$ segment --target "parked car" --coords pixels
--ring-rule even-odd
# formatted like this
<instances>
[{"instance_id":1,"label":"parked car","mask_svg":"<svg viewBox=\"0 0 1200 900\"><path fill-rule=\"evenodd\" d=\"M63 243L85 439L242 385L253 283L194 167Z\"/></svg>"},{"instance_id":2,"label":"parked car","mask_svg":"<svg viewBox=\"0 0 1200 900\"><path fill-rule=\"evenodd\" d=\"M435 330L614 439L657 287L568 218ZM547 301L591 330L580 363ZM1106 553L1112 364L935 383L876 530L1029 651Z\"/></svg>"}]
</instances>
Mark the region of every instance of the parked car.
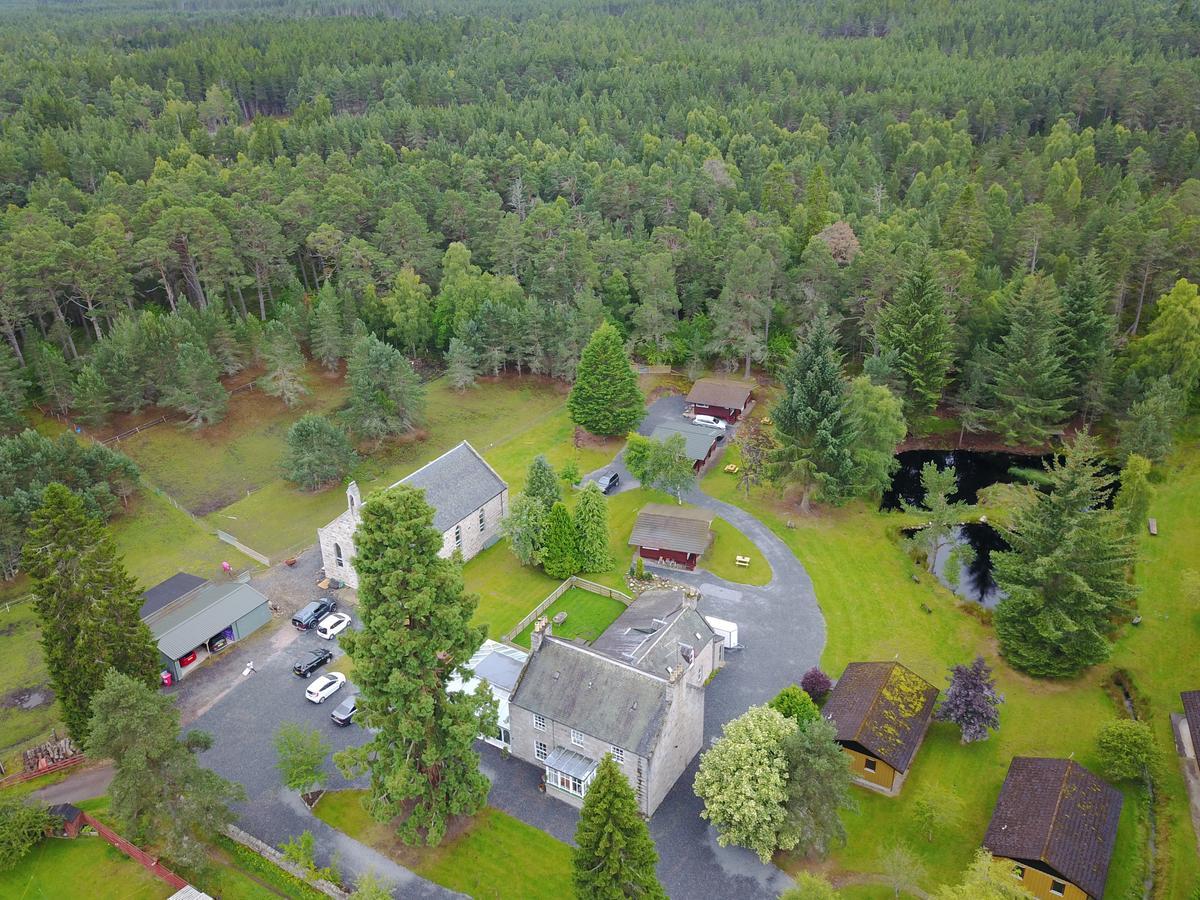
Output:
<instances>
[{"instance_id":1,"label":"parked car","mask_svg":"<svg viewBox=\"0 0 1200 900\"><path fill-rule=\"evenodd\" d=\"M197 655L196 651L192 650L178 660L180 667L184 667L189 665L196 661Z\"/></svg>"},{"instance_id":2,"label":"parked car","mask_svg":"<svg viewBox=\"0 0 1200 900\"><path fill-rule=\"evenodd\" d=\"M337 610L337 605L335 600L326 597L309 603L292 617L292 623L298 630L306 631L314 627L321 621Z\"/></svg>"},{"instance_id":3,"label":"parked car","mask_svg":"<svg viewBox=\"0 0 1200 900\"><path fill-rule=\"evenodd\" d=\"M692 420L694 425L702 426L712 428L719 431L718 440L723 438L727 428L727 423L723 420L717 417L706 415L697 415Z\"/></svg>"},{"instance_id":4,"label":"parked car","mask_svg":"<svg viewBox=\"0 0 1200 900\"><path fill-rule=\"evenodd\" d=\"M317 633L322 639L331 640L348 626L351 620L350 616L344 613L336 613L321 620L317 628Z\"/></svg>"},{"instance_id":5,"label":"parked car","mask_svg":"<svg viewBox=\"0 0 1200 900\"><path fill-rule=\"evenodd\" d=\"M333 654L328 649L312 650L293 665L294 674L307 679L319 668L332 660Z\"/></svg>"},{"instance_id":6,"label":"parked car","mask_svg":"<svg viewBox=\"0 0 1200 900\"><path fill-rule=\"evenodd\" d=\"M357 694L346 699L339 704L331 714L331 718L335 725L342 727L350 725L357 710Z\"/></svg>"},{"instance_id":7,"label":"parked car","mask_svg":"<svg viewBox=\"0 0 1200 900\"><path fill-rule=\"evenodd\" d=\"M338 672L331 672L323 675L311 684L305 693L305 698L314 703L323 703L325 699L337 692L346 682L346 676Z\"/></svg>"},{"instance_id":8,"label":"parked car","mask_svg":"<svg viewBox=\"0 0 1200 900\"><path fill-rule=\"evenodd\" d=\"M619 474L613 471L603 473L597 477L596 482L604 494L608 494L614 492L619 485L620 481Z\"/></svg>"}]
</instances>

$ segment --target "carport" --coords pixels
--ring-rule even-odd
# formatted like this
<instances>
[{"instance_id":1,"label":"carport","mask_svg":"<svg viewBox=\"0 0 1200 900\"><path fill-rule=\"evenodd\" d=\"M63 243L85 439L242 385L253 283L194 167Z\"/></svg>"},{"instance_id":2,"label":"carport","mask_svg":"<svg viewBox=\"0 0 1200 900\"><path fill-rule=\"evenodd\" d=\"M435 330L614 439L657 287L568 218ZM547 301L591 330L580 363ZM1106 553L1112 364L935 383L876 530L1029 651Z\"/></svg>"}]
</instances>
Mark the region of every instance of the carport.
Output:
<instances>
[{"instance_id":1,"label":"carport","mask_svg":"<svg viewBox=\"0 0 1200 900\"><path fill-rule=\"evenodd\" d=\"M271 615L266 597L249 585L236 582L212 583L186 573L180 573L144 593L141 614L157 643L163 667L177 680L197 669L204 658L247 636L268 621ZM193 652L196 659L185 667L179 661Z\"/></svg>"}]
</instances>

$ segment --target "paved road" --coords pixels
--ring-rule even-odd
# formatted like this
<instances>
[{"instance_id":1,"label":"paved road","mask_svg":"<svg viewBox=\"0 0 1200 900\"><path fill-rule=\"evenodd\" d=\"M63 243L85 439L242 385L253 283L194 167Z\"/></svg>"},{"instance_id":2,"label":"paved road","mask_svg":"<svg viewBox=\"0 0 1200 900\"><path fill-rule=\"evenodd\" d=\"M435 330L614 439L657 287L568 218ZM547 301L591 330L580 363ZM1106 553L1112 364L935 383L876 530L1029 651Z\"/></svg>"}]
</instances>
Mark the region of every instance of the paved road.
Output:
<instances>
[{"instance_id":1,"label":"paved road","mask_svg":"<svg viewBox=\"0 0 1200 900\"><path fill-rule=\"evenodd\" d=\"M33 791L30 796L42 804L51 805L62 803L75 803L105 795L114 776L114 770L110 762L95 767L75 772L61 782Z\"/></svg>"}]
</instances>

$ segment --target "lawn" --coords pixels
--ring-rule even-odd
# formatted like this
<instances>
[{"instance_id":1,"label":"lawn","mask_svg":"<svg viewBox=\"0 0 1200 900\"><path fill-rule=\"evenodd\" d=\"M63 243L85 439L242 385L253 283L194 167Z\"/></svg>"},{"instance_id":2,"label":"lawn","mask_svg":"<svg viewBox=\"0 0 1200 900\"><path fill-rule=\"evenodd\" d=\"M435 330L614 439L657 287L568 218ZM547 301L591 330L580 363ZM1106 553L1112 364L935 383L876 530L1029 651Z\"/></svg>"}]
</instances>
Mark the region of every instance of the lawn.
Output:
<instances>
[{"instance_id":1,"label":"lawn","mask_svg":"<svg viewBox=\"0 0 1200 900\"><path fill-rule=\"evenodd\" d=\"M59 720L57 703L47 703L31 709L23 709L13 704L13 697L29 689L45 685L48 679L39 642L40 631L32 603L24 602L0 606L0 757L7 765L20 766L17 751L49 735L50 730Z\"/></svg>"},{"instance_id":2,"label":"lawn","mask_svg":"<svg viewBox=\"0 0 1200 900\"><path fill-rule=\"evenodd\" d=\"M591 644L627 607L618 600L577 587L571 587L543 613L551 621L558 613L568 613L564 623L553 625L553 634L567 640L580 638ZM534 623L530 623L516 638L514 642L528 648L530 644L530 636Z\"/></svg>"},{"instance_id":3,"label":"lawn","mask_svg":"<svg viewBox=\"0 0 1200 900\"><path fill-rule=\"evenodd\" d=\"M571 880L571 848L566 844L494 808L486 807L471 820L462 831L436 848L410 847L399 841L391 827L374 821L362 806L363 791L349 790L325 794L315 808L315 814L333 827L382 852L418 874L448 888L468 894L478 900L539 900L556 900L574 895Z\"/></svg>"},{"instance_id":4,"label":"lawn","mask_svg":"<svg viewBox=\"0 0 1200 900\"><path fill-rule=\"evenodd\" d=\"M719 517L714 519L712 525L713 541L709 549L700 560L699 566L717 576L733 582L749 585L761 586L770 583L772 572L770 566L749 538L729 523ZM744 556L750 559L750 566L737 566L736 556Z\"/></svg>"},{"instance_id":5,"label":"lawn","mask_svg":"<svg viewBox=\"0 0 1200 900\"><path fill-rule=\"evenodd\" d=\"M822 666L835 677L849 661L898 659L936 685L944 686L948 667L982 654L994 668L1006 702L1001 711L1001 730L985 742L963 747L953 726L934 723L900 797L888 798L855 789L859 810L845 816L849 839L831 858L834 873L879 873L883 854L893 841L905 841L927 868L926 887L957 881L983 835L1012 755L1074 756L1083 764L1095 768L1095 734L1117 711L1102 686L1109 670L1102 666L1073 681L1034 681L1015 672L999 661L991 629L967 613L956 598L911 562L897 541L902 519L859 503L805 517L764 493L756 492L747 500L730 477L717 471L704 480L705 490L756 515L791 547L811 575L829 632ZM1127 803L1122 815L1118 845L1109 879L1108 896L1125 897L1138 883L1145 843L1136 802ZM923 796L956 798L957 815L928 842L918 834L914 805ZM786 856L780 862L792 869L801 864ZM1136 801L1142 791L1129 787L1127 796Z\"/></svg>"},{"instance_id":6,"label":"lawn","mask_svg":"<svg viewBox=\"0 0 1200 900\"><path fill-rule=\"evenodd\" d=\"M72 840L51 838L43 840L11 870L0 872L0 896L12 900L58 900L86 893L90 900L160 900L171 896L175 891L101 838L84 836Z\"/></svg>"}]
</instances>

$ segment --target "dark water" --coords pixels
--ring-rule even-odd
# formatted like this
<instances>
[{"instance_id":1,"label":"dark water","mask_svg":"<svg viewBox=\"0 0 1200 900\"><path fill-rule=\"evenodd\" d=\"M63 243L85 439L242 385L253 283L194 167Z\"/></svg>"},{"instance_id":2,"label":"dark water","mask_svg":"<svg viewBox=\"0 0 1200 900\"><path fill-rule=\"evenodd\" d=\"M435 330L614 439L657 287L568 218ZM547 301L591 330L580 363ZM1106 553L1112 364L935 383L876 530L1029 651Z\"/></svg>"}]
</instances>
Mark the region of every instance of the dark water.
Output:
<instances>
[{"instance_id":1,"label":"dark water","mask_svg":"<svg viewBox=\"0 0 1200 900\"><path fill-rule=\"evenodd\" d=\"M966 523L957 528L955 546L942 548L936 557L934 574L944 585L961 597L977 602L988 608L992 608L1005 598L1005 594L998 586L993 577L992 553L1008 550L1009 545L995 528L985 523ZM957 584L952 584L947 573L955 547L968 547L963 559L958 560Z\"/></svg>"},{"instance_id":2,"label":"dark water","mask_svg":"<svg viewBox=\"0 0 1200 900\"><path fill-rule=\"evenodd\" d=\"M902 498L912 503L919 503L924 497L920 476L923 464L933 461L942 469L953 464L957 474L957 492L949 499L972 504L977 503L978 490L997 483L1011 483L1014 479L1010 469L1023 468L1040 471L1051 457L1000 452L989 452L965 450L913 450L897 454L900 465L893 477L892 487L881 496L881 510L900 510Z\"/></svg>"}]
</instances>

